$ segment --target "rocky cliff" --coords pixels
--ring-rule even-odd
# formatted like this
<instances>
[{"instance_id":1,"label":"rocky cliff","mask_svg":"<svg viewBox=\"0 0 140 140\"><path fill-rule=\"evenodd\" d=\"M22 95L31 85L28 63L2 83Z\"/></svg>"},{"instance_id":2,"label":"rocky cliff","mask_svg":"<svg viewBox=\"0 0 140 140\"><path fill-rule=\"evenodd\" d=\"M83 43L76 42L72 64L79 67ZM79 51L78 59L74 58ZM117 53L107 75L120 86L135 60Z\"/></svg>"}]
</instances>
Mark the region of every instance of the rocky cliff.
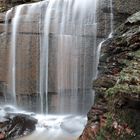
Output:
<instances>
[{"instance_id":1,"label":"rocky cliff","mask_svg":"<svg viewBox=\"0 0 140 140\"><path fill-rule=\"evenodd\" d=\"M91 109L88 114L88 122L82 134L79 139L80 140L139 140L140 138L140 12L133 15L126 20L124 24L123 24L114 32L113 37L108 39L103 43L101 53L99 67L99 74L97 79L93 83L93 88L96 93L96 100L95 104Z\"/></svg>"}]
</instances>

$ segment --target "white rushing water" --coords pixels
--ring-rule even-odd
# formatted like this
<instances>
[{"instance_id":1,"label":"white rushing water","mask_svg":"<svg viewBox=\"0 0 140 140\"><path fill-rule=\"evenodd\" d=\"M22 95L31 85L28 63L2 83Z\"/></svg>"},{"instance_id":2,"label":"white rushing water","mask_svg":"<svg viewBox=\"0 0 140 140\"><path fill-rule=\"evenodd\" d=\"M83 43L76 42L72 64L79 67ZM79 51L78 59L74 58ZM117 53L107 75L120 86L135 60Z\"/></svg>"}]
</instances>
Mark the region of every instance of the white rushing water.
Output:
<instances>
[{"instance_id":1,"label":"white rushing water","mask_svg":"<svg viewBox=\"0 0 140 140\"><path fill-rule=\"evenodd\" d=\"M53 92L57 93L57 105L56 112L61 113L61 114L67 112L76 114L79 109L79 105L77 104L79 101L78 95L82 96L84 101L90 93L91 97L91 103L92 101L91 87L90 83L92 79L93 73L93 67L92 60L96 52L96 11L97 1L88 0L79 1L81 0L52 0L50 1L44 1L36 3L30 4L26 4L15 7L13 12L13 10L8 11L6 15L6 23L5 30L7 33L7 25L8 17L11 13L14 13L11 26L11 41L10 50L9 67L8 88L8 92L11 93L14 101L16 104L16 92L23 94L25 93L30 94L31 90L30 89L33 79L29 79L32 73L29 73L25 68L29 67L33 63L37 74L32 78L36 77L36 90L35 92L40 94L40 112L49 113L48 98L48 93ZM35 53L33 48L38 49L38 55L35 59L40 60L36 63L32 62L33 60L32 56ZM38 44L32 43L35 35L36 35ZM53 38L56 38L56 43L53 44ZM50 88L55 86L55 89ZM90 27L92 31L89 30Z\"/></svg>"},{"instance_id":2,"label":"white rushing water","mask_svg":"<svg viewBox=\"0 0 140 140\"><path fill-rule=\"evenodd\" d=\"M60 1L54 0L52 5L51 10L55 3L56 4L55 8L57 8L51 14L57 15L58 11L60 12L60 15L58 15L58 21L60 18L60 21L55 24L56 30L58 27L59 38L57 52L57 88L57 92L60 98L60 104L57 109L59 113L60 111L62 114L66 105L65 102L65 98L66 94L69 94L69 101L71 105L69 112L76 113L78 110L77 104L79 91L82 91L84 95L87 87L88 90L88 86L86 86L87 82L88 82L85 78L90 70L90 72L94 69L89 69L89 65L87 65L88 54L92 56L95 53L93 48L97 46L92 46L92 52L88 53L88 47L83 43L86 43L85 39L89 40L88 39L81 36L86 36L86 28L91 24L94 30L93 32L96 34L96 28L94 28L96 21L96 1L88 0L89 1L72 0ZM95 37L93 41L94 42L96 42L96 37ZM87 79L90 81L91 81L91 79ZM60 7L61 5L61 9L60 11Z\"/></svg>"},{"instance_id":3,"label":"white rushing water","mask_svg":"<svg viewBox=\"0 0 140 140\"><path fill-rule=\"evenodd\" d=\"M114 24L113 20L114 20L113 7L113 1L111 0L109 1L110 5L109 3L110 9L110 33L108 37L109 38L111 38L114 30L113 27L114 29Z\"/></svg>"},{"instance_id":4,"label":"white rushing water","mask_svg":"<svg viewBox=\"0 0 140 140\"><path fill-rule=\"evenodd\" d=\"M49 2L47 9L45 13L45 15L43 29L42 43L40 47L40 55L41 53L40 58L40 88L39 92L40 90L41 103L44 103L41 105L42 110L40 111L47 113L48 113L48 68L49 70L48 66L49 60L48 61L49 57L49 32L51 16L51 11L55 1L54 2L53 0ZM44 98L46 99L43 99Z\"/></svg>"},{"instance_id":5,"label":"white rushing water","mask_svg":"<svg viewBox=\"0 0 140 140\"><path fill-rule=\"evenodd\" d=\"M16 44L17 38L18 34L17 36L19 22L20 20L20 14L23 7L23 5L21 5L17 7L15 13L14 17L12 21L12 25L11 38L10 50L9 65L8 81L8 92L11 93L13 102L14 102L15 105L16 103ZM11 11L8 11L8 15L7 13L8 16Z\"/></svg>"},{"instance_id":6,"label":"white rushing water","mask_svg":"<svg viewBox=\"0 0 140 140\"><path fill-rule=\"evenodd\" d=\"M12 12L13 8L12 8L6 12L5 19L5 26L4 28L6 35L8 31L8 22Z\"/></svg>"},{"instance_id":7,"label":"white rushing water","mask_svg":"<svg viewBox=\"0 0 140 140\"><path fill-rule=\"evenodd\" d=\"M82 43L77 41L77 36L79 36L85 33L81 33L77 31L80 30L87 24L94 25L95 21L96 9L96 1L94 1L94 2L90 0L86 1L72 0L51 0L49 3L45 13L43 29L43 34L41 43L40 54L41 52L40 59L40 89L39 91L41 96L42 110L43 111L48 112L48 106L47 108L48 100L48 88L49 60L49 48L49 38L50 40L49 33L51 32L58 35L56 36L59 38L58 45L56 49L57 52L56 57L57 64L56 69L56 77L54 77L54 78L56 82L56 93L57 91L59 97L61 96L59 104L57 108L58 112L63 112L65 104L64 103L64 97L67 92L71 96L70 100L76 100L70 105L74 105L71 108L75 110L70 110L71 112L75 111L76 112L77 97L78 91L79 88L83 90L84 92L85 88L85 86L83 83L82 87L79 87L79 77L78 73L79 73L78 67L80 67L80 63L82 63L84 66L82 73L84 75L79 75L83 77L85 76L84 72L86 71L85 62L81 62L78 57L82 54L79 54L82 47L79 47L83 44L80 44ZM83 57L87 57L85 53ZM52 18L52 16L54 18L54 22ZM92 7L89 5L93 4ZM82 83L87 82L86 80ZM89 16L91 17L86 17ZM52 28L53 25L53 30Z\"/></svg>"}]
</instances>

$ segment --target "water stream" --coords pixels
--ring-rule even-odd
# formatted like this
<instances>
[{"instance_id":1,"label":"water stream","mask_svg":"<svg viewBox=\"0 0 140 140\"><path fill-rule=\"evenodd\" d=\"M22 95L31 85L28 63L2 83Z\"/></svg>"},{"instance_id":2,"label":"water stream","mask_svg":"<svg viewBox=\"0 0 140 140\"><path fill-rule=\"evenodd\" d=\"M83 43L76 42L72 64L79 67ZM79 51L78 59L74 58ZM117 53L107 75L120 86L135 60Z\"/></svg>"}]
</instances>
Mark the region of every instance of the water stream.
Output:
<instances>
[{"instance_id":1,"label":"water stream","mask_svg":"<svg viewBox=\"0 0 140 140\"><path fill-rule=\"evenodd\" d=\"M10 52L9 67L9 71L8 75L9 73L8 77L9 75L8 80L8 92L11 93L13 99L12 99L15 106L16 104L16 50L17 34L18 29L20 18L20 14L23 7L23 5L21 5L17 7L15 15L12 22L13 24L12 23L11 39ZM8 12L9 14L9 11Z\"/></svg>"},{"instance_id":2,"label":"water stream","mask_svg":"<svg viewBox=\"0 0 140 140\"><path fill-rule=\"evenodd\" d=\"M113 22L114 18L113 11L113 1L111 0L109 1L110 5L109 3L110 9L110 33L108 37L109 38L111 38L114 30L114 28L113 24L114 26Z\"/></svg>"}]
</instances>

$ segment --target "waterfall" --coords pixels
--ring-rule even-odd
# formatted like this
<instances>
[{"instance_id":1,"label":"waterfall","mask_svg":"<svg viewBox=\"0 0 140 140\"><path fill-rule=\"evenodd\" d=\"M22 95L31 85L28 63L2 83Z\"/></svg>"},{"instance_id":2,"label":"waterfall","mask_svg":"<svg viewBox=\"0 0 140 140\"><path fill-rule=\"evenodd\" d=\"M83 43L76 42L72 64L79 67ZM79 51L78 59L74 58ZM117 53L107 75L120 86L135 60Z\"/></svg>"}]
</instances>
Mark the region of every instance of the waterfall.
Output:
<instances>
[{"instance_id":1,"label":"waterfall","mask_svg":"<svg viewBox=\"0 0 140 140\"><path fill-rule=\"evenodd\" d=\"M111 23L111 33L113 33L113 22L114 18L113 9L113 2L114 1L110 0L110 4L111 12L110 11L111 21L110 19Z\"/></svg>"},{"instance_id":2,"label":"waterfall","mask_svg":"<svg viewBox=\"0 0 140 140\"><path fill-rule=\"evenodd\" d=\"M96 48L96 35L97 29L96 16L97 0L82 0L84 1L76 0L53 0L47 1L47 0L36 3L20 5L11 10L7 12L6 17L5 32L9 31L7 28L7 23L9 15L14 13L11 25L9 62L8 93L11 93L14 102L16 105L16 95L26 95L26 94L30 96L34 93L39 94L40 105L38 104L35 106L40 106L40 112L44 112L47 113L51 112L49 108L55 104L55 113L77 113L79 109L82 113L89 108L93 101L91 90L91 83L93 75L95 76L93 60L95 57L97 51ZM22 101L21 98L17 103Z\"/></svg>"},{"instance_id":3,"label":"waterfall","mask_svg":"<svg viewBox=\"0 0 140 140\"><path fill-rule=\"evenodd\" d=\"M57 110L62 113L66 107L65 101L66 102L70 102L71 106L71 107L68 112L77 112L78 108L77 104L78 100L77 96L80 94L80 90L82 90L84 96L85 92L86 88L86 84L88 81L86 80L87 76L87 70L89 67L89 65L87 66L86 62L88 58L88 55L93 55L94 51L95 46L93 46L92 51L93 51L88 54L86 46L82 44L82 42L86 43L87 42L83 40L87 39L81 36L86 36L87 32L86 31L86 27L92 25L95 33L96 34L95 21L96 23L96 1L92 2L91 0L87 1L76 1L72 1L68 0L70 1L62 1L58 2L56 8L56 12L60 10L60 6L58 5L62 5L61 9L62 9L60 14L61 18L60 25L56 25L59 26L59 39L60 37L57 57L57 90L60 100L60 106L59 104ZM70 94L69 99L65 99L66 94ZM94 42L96 42L96 37L95 35L95 39ZM92 69L89 70L90 72L94 69L90 70ZM91 3L92 7L90 5ZM81 73L80 75L78 74Z\"/></svg>"},{"instance_id":4,"label":"waterfall","mask_svg":"<svg viewBox=\"0 0 140 140\"><path fill-rule=\"evenodd\" d=\"M11 39L10 50L9 65L9 70L8 77L9 75L8 84L8 90L10 94L11 92L13 102L14 102L15 105L16 103L16 47L17 35L18 27L20 19L20 14L23 7L23 5L21 5L17 7L15 13L12 23ZM9 15L9 12L6 14Z\"/></svg>"},{"instance_id":5,"label":"waterfall","mask_svg":"<svg viewBox=\"0 0 140 140\"><path fill-rule=\"evenodd\" d=\"M43 34L40 51L40 87L39 85L40 89L41 105L41 112L49 113L48 112L48 70L49 48L49 32L51 16L51 9L53 6L55 1L52 0L48 5L47 9L45 13L44 23L43 28Z\"/></svg>"},{"instance_id":6,"label":"waterfall","mask_svg":"<svg viewBox=\"0 0 140 140\"><path fill-rule=\"evenodd\" d=\"M113 15L112 0L104 1L106 13L100 14L98 7L98 0L45 0L39 2L21 5L11 9L6 13L5 20L5 30L7 42L6 54L9 60L7 86L8 99L6 96L6 105L10 103L16 107L15 112L25 113L32 115L38 119L38 123L36 131L30 136L26 137L22 139L34 139L39 138L43 140L47 138L55 140L62 139L76 139L80 134L85 124L86 120L85 116L90 108L94 101L94 90L92 93L92 80L95 79L98 73L97 68L99 61L100 52L103 41L101 42L110 32L109 37L112 37L113 29ZM97 45L101 41L98 47L97 49ZM101 5L103 4L102 0Z\"/></svg>"},{"instance_id":7,"label":"waterfall","mask_svg":"<svg viewBox=\"0 0 140 140\"><path fill-rule=\"evenodd\" d=\"M5 24L4 28L6 35L8 31L8 22L12 12L13 8L12 8L6 12L5 19Z\"/></svg>"},{"instance_id":8,"label":"waterfall","mask_svg":"<svg viewBox=\"0 0 140 140\"><path fill-rule=\"evenodd\" d=\"M109 38L111 38L113 33L113 22L114 18L113 9L113 4L112 0L109 0L110 12L110 33L108 37Z\"/></svg>"},{"instance_id":9,"label":"waterfall","mask_svg":"<svg viewBox=\"0 0 140 140\"><path fill-rule=\"evenodd\" d=\"M99 70L98 72L98 67L100 58L100 54L102 46L102 44L106 41L104 40L100 42L97 48L97 52L96 65L96 74L93 80L95 80L97 78L98 74Z\"/></svg>"}]
</instances>

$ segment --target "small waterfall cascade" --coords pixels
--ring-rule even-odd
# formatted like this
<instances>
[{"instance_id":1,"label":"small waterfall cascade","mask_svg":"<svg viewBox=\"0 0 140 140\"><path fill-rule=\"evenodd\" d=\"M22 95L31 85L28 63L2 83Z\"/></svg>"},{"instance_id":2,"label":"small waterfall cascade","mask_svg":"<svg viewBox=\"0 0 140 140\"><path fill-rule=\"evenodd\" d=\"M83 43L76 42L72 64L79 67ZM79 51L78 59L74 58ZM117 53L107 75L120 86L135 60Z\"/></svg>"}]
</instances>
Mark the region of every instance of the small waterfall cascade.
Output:
<instances>
[{"instance_id":1,"label":"small waterfall cascade","mask_svg":"<svg viewBox=\"0 0 140 140\"><path fill-rule=\"evenodd\" d=\"M5 19L5 27L4 28L6 34L8 31L8 21L10 17L10 15L12 12L13 8L12 8L6 12Z\"/></svg>"},{"instance_id":2,"label":"small waterfall cascade","mask_svg":"<svg viewBox=\"0 0 140 140\"><path fill-rule=\"evenodd\" d=\"M112 0L109 1L110 5L109 3L110 7L110 33L108 37L111 38L113 33L113 22L114 18L113 11L113 4Z\"/></svg>"},{"instance_id":3,"label":"small waterfall cascade","mask_svg":"<svg viewBox=\"0 0 140 140\"><path fill-rule=\"evenodd\" d=\"M27 95L31 96L35 94L39 99L37 106L41 112L50 113L49 106L53 107L55 103L55 112L60 113L65 113L63 112L75 113L82 108L82 110L85 110L89 103L91 105L93 101L92 95L90 91L92 78L94 74L94 67L92 62L97 50L96 49L96 33L97 29L96 18L96 14L97 0L82 0L84 1L76 0L52 0L48 1L47 0L36 3L20 5L11 10L8 11L5 18L5 31L10 33L9 38L10 42L9 61L8 84L8 93L11 93L13 100L14 104L18 104L22 99L18 99L19 94L23 96ZM10 25L10 29L6 28L9 26L8 19L12 15L13 17ZM87 101L87 99L92 101L88 101L86 105L82 105L82 101ZM51 103L50 102L53 96L53 99ZM80 93L80 98L78 97Z\"/></svg>"},{"instance_id":4,"label":"small waterfall cascade","mask_svg":"<svg viewBox=\"0 0 140 140\"><path fill-rule=\"evenodd\" d=\"M91 79L88 79L88 74L93 76L93 72L92 74L93 68L88 64L87 66L87 61L92 64L91 59L92 61L95 51L95 45L91 48L92 47L90 46L85 46L88 44L84 44L90 39L86 37L89 33L87 31L87 27L91 26L93 30L93 33L91 33L93 37L93 42L95 43L96 41L96 9L97 1L94 1L94 2L90 0L81 2L82 1L76 0L78 1L63 1L59 2L55 1L54 2L56 5L56 11L50 14L52 14L56 15L58 13L54 13L60 10L60 5L62 5L60 15L60 25L54 26L60 29L58 30L59 34L59 38L56 59L57 57L57 67L56 65L57 72L56 70L57 80L56 89L58 93L60 100L60 104L57 108L58 112L63 112L65 107L67 111L67 104L65 104L65 100L71 104L71 108L70 108L69 112L77 112L78 110L78 106L76 105L78 101L77 95L81 93L80 92L84 95L87 89L89 89L90 84L87 84L88 80L91 81ZM66 94L71 95L68 99L65 99ZM91 49L91 53L87 51L90 51L87 49ZM54 6L52 2L52 4L50 7ZM91 57L87 56L90 55Z\"/></svg>"},{"instance_id":5,"label":"small waterfall cascade","mask_svg":"<svg viewBox=\"0 0 140 140\"><path fill-rule=\"evenodd\" d=\"M8 91L11 92L14 103L15 106L16 102L16 49L17 35L18 27L20 16L21 11L23 6L21 5L22 6L18 6L16 11L15 16L13 19L12 24L11 39L10 53L9 62L10 62L9 65L9 71L8 75L9 73L8 77L9 75L8 84ZM8 16L10 12L8 11L7 17Z\"/></svg>"},{"instance_id":6,"label":"small waterfall cascade","mask_svg":"<svg viewBox=\"0 0 140 140\"><path fill-rule=\"evenodd\" d=\"M102 44L103 44L105 40L104 40L100 42L97 48L97 54L96 67L97 71L96 69L96 74L93 80L97 78L98 74L98 67L100 58L100 54L102 46Z\"/></svg>"},{"instance_id":7,"label":"small waterfall cascade","mask_svg":"<svg viewBox=\"0 0 140 140\"><path fill-rule=\"evenodd\" d=\"M110 32L108 36L108 38L112 38L112 35L114 30L113 27L114 29L114 24L113 19L114 21L113 7L113 1L111 0L109 0L109 5L108 3L110 10ZM95 77L94 78L96 79L98 75L98 68L100 56L100 52L101 52L102 45L105 41L105 39L103 39L99 44L97 48L97 59L96 68L97 68L96 72L97 72Z\"/></svg>"}]
</instances>

